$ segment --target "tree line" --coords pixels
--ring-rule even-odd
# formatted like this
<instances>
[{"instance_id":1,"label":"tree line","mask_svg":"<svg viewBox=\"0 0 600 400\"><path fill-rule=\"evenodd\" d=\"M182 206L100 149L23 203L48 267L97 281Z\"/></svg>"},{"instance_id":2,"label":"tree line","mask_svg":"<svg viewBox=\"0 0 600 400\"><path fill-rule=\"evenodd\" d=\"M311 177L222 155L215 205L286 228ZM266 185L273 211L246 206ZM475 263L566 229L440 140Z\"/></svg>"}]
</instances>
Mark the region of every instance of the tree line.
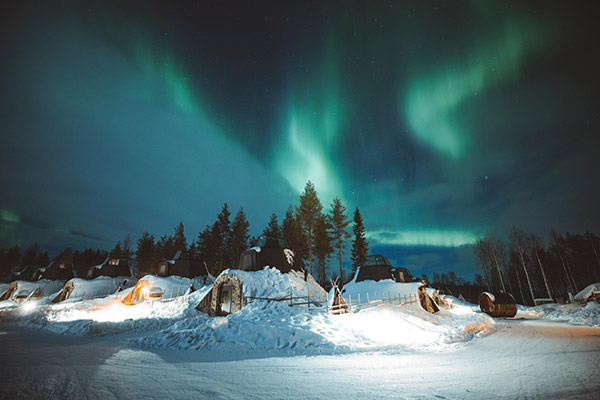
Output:
<instances>
[{"instance_id":1,"label":"tree line","mask_svg":"<svg viewBox=\"0 0 600 400\"><path fill-rule=\"evenodd\" d=\"M196 260L214 276L228 268L236 268L241 254L245 249L255 246L262 235L285 240L296 255L296 263L302 266L322 284L326 283L328 263L334 259L340 273L335 273L342 283L348 279L344 274L343 265L344 251L352 238L351 249L352 273L364 261L368 253L368 244L362 216L357 207L351 219L347 214L347 208L338 196L332 202L328 211L324 211L313 182L309 181L300 195L297 205L289 205L280 224L276 214L272 214L262 233L255 237L250 235L250 225L242 206L233 217L226 202L214 222L205 226L195 239L188 243L182 221L175 227L172 234L164 234L158 239L148 232L143 232L133 249L130 236L118 242L111 251L87 249L81 252L68 247L52 260L73 263L79 276L86 276L88 267L102 263L108 256L114 258L135 259L139 275L156 273L161 261L173 259L180 250L188 257ZM0 278L7 279L15 266L33 265L42 267L49 263L47 252L41 253L37 244L21 255L17 245L8 250L0 250ZM348 226L353 223L351 234Z\"/></svg>"},{"instance_id":2,"label":"tree line","mask_svg":"<svg viewBox=\"0 0 600 400\"><path fill-rule=\"evenodd\" d=\"M551 298L557 300L565 300L569 298L569 293L573 295L592 283L600 280L600 238L588 231L584 234L558 233L552 229L546 241L539 236L513 226L506 241L498 239L489 233L484 237L477 240L474 245L474 253L484 274L478 278L490 292L499 291L510 292L519 303L533 305L536 298Z\"/></svg>"}]
</instances>

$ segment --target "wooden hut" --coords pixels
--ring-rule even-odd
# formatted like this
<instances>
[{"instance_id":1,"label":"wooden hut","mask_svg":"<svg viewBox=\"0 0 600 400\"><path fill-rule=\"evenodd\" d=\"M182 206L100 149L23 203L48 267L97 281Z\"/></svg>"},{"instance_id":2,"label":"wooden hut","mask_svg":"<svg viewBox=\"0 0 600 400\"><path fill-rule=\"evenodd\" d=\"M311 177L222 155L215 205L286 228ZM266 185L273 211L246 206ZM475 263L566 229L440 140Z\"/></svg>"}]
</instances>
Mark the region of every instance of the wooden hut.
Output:
<instances>
[{"instance_id":1,"label":"wooden hut","mask_svg":"<svg viewBox=\"0 0 600 400\"><path fill-rule=\"evenodd\" d=\"M204 312L212 316L225 316L237 312L244 306L243 287L242 281L234 274L220 274L214 283L213 287L206 295L196 308L200 311Z\"/></svg>"},{"instance_id":2,"label":"wooden hut","mask_svg":"<svg viewBox=\"0 0 600 400\"><path fill-rule=\"evenodd\" d=\"M481 311L493 317L513 317L516 315L517 311L516 301L510 293L502 292L497 295L487 292L482 292L479 297L478 301Z\"/></svg>"}]
</instances>

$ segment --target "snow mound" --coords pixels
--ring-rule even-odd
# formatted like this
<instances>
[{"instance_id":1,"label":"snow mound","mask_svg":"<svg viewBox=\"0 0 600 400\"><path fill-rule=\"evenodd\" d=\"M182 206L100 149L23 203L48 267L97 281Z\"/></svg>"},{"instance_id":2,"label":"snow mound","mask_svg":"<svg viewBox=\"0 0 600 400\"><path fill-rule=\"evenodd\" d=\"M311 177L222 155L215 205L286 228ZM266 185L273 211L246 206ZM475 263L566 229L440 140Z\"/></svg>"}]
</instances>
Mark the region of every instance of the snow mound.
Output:
<instances>
[{"instance_id":1,"label":"snow mound","mask_svg":"<svg viewBox=\"0 0 600 400\"><path fill-rule=\"evenodd\" d=\"M222 274L235 274L243 283L244 296L248 297L277 298L289 298L291 294L294 297L302 297L310 295L312 300L325 303L327 298L327 293L315 280L312 275L308 275L306 282L304 279L304 273L292 270L287 273L283 273L277 269L272 267L266 267L262 270L258 271L244 271L232 269L228 269L222 272Z\"/></svg>"},{"instance_id":2,"label":"snow mound","mask_svg":"<svg viewBox=\"0 0 600 400\"><path fill-rule=\"evenodd\" d=\"M91 298L106 297L114 293L119 289L131 287L136 281L130 277L120 277L114 278L103 276L93 279L88 279L74 278L68 281L63 289L64 291L68 286L72 286L72 290L66 300L62 300L68 302L79 301L85 298ZM53 298L57 297L60 294L56 293L56 294L49 297Z\"/></svg>"},{"instance_id":3,"label":"snow mound","mask_svg":"<svg viewBox=\"0 0 600 400\"><path fill-rule=\"evenodd\" d=\"M350 299L353 305L358 304L359 294L361 304L366 304L368 299L369 301L393 298L409 299L410 297L414 298L418 298L418 289L423 284L419 282L399 283L391 279L376 281L369 280L357 282L351 281L344 286L342 290L342 294L347 303ZM426 289L430 295L433 294L434 289Z\"/></svg>"},{"instance_id":4,"label":"snow mound","mask_svg":"<svg viewBox=\"0 0 600 400\"><path fill-rule=\"evenodd\" d=\"M535 307L527 307L519 306L517 317L536 318L569 323L575 325L579 325L600 327L600 304L593 302L589 302L583 305L577 303L565 304L547 304Z\"/></svg>"},{"instance_id":5,"label":"snow mound","mask_svg":"<svg viewBox=\"0 0 600 400\"><path fill-rule=\"evenodd\" d=\"M223 273L235 273L243 281L245 296L252 292L255 297L288 297L291 289L295 295L302 295L310 290L323 296L322 307L292 306L287 302L255 300L236 313L224 317L212 318L202 313L178 321L153 335L133 340L138 345L145 348L155 348L207 350L239 354L253 352L264 354L290 353L307 355L377 351L409 352L430 349L443 349L495 331L493 318L479 312L476 307L458 302L453 309L443 311L434 315L424 311L417 305L376 307L344 315L333 315L326 313L325 303L327 294L310 276L306 283L301 273L283 274L274 268L267 268L262 271L247 272L231 270ZM416 293L419 283L406 287L407 292Z\"/></svg>"}]
</instances>

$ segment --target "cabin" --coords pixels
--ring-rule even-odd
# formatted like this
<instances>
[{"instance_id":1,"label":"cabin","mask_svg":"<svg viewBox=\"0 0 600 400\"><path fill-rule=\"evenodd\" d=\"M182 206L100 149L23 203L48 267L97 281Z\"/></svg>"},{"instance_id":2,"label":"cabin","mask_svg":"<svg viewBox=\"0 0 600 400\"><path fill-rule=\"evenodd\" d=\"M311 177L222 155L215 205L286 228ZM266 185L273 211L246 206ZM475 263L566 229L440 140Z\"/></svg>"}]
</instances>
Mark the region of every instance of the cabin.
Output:
<instances>
[{"instance_id":1,"label":"cabin","mask_svg":"<svg viewBox=\"0 0 600 400\"><path fill-rule=\"evenodd\" d=\"M108 257L102 264L90 267L87 273L87 279L93 279L102 276L110 277L114 278L119 277L132 276L131 269L130 270L129 260L124 259L112 258Z\"/></svg>"},{"instance_id":2,"label":"cabin","mask_svg":"<svg viewBox=\"0 0 600 400\"><path fill-rule=\"evenodd\" d=\"M355 281L357 282L369 280L376 281L391 279L397 282L402 283L418 281L412 275L407 268L401 267L393 267L386 257L381 255L367 255L365 262L358 268Z\"/></svg>"},{"instance_id":3,"label":"cabin","mask_svg":"<svg viewBox=\"0 0 600 400\"><path fill-rule=\"evenodd\" d=\"M191 278L197 276L202 276L206 277L207 273L199 260L194 259L190 256L185 251L179 250L173 259L164 261L159 264L157 275L161 277L176 276Z\"/></svg>"},{"instance_id":4,"label":"cabin","mask_svg":"<svg viewBox=\"0 0 600 400\"><path fill-rule=\"evenodd\" d=\"M39 275L37 276L37 280L59 280L66 281L76 277L75 269L73 263L68 262L52 261L48 267L37 270L40 271ZM33 277L35 279L35 272Z\"/></svg>"},{"instance_id":5,"label":"cabin","mask_svg":"<svg viewBox=\"0 0 600 400\"><path fill-rule=\"evenodd\" d=\"M34 281L38 280L40 275L44 268L37 266L26 266L20 270L16 271L12 276L11 281L21 280L24 281Z\"/></svg>"},{"instance_id":6,"label":"cabin","mask_svg":"<svg viewBox=\"0 0 600 400\"><path fill-rule=\"evenodd\" d=\"M257 246L246 250L241 254L239 262L238 269L245 271L254 271L261 270L267 266L273 267L284 273L290 272L292 270L301 271L302 267L295 259L295 255L285 240L266 236L261 236Z\"/></svg>"}]
</instances>

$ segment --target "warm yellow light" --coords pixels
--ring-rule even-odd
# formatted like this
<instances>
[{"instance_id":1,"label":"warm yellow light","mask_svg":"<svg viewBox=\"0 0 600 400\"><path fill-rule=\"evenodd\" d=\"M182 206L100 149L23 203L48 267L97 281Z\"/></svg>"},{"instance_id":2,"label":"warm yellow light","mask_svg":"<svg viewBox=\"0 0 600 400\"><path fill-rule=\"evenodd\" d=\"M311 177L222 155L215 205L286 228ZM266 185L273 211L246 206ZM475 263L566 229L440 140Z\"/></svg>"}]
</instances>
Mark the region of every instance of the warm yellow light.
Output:
<instances>
[{"instance_id":1,"label":"warm yellow light","mask_svg":"<svg viewBox=\"0 0 600 400\"><path fill-rule=\"evenodd\" d=\"M148 297L150 294L150 289L146 286L145 286L140 289L140 297L144 299L148 298Z\"/></svg>"}]
</instances>

